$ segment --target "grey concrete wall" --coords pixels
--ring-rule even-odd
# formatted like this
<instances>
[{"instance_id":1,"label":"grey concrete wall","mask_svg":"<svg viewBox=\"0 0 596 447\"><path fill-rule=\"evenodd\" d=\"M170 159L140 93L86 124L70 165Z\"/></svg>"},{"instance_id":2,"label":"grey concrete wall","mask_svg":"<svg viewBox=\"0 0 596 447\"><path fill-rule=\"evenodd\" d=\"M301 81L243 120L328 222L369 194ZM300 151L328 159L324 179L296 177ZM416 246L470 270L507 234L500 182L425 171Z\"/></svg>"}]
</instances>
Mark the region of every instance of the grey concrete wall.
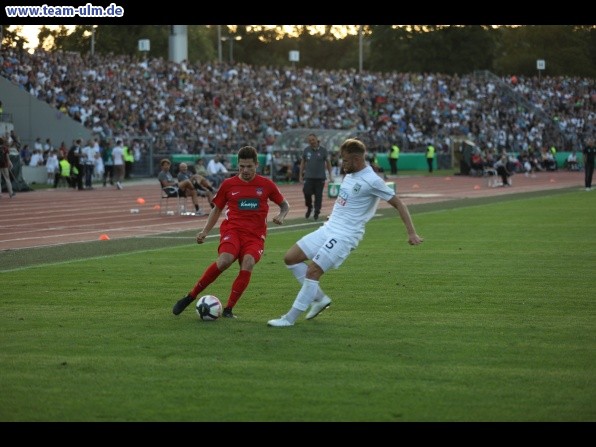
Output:
<instances>
[{"instance_id":1,"label":"grey concrete wall","mask_svg":"<svg viewBox=\"0 0 596 447\"><path fill-rule=\"evenodd\" d=\"M40 137L42 142L45 142L46 138L50 138L53 146L57 148L63 140L69 148L74 140L80 137L84 141L92 137L92 132L81 124L48 104L39 100L21 88L4 78L0 76L0 100L3 104L3 113L12 115L15 133L19 136L22 144L29 144L31 148L36 138Z\"/></svg>"}]
</instances>

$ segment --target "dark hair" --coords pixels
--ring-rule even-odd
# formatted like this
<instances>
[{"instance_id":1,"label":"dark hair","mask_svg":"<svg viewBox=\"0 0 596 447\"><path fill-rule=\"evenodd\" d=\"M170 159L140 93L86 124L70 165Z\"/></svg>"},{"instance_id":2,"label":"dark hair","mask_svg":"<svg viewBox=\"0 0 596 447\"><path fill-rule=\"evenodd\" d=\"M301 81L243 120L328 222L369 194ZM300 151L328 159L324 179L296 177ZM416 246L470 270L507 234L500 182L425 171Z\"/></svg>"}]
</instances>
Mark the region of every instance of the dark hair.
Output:
<instances>
[{"instance_id":1,"label":"dark hair","mask_svg":"<svg viewBox=\"0 0 596 447\"><path fill-rule=\"evenodd\" d=\"M257 151L254 147L250 146L246 146L241 148L238 152L238 160L242 159L246 160L247 159L251 159L256 163L258 163L258 155Z\"/></svg>"},{"instance_id":2,"label":"dark hair","mask_svg":"<svg viewBox=\"0 0 596 447\"><path fill-rule=\"evenodd\" d=\"M167 164L171 165L171 164L170 160L166 159L162 159L160 162L160 166L164 166L162 165Z\"/></svg>"}]
</instances>

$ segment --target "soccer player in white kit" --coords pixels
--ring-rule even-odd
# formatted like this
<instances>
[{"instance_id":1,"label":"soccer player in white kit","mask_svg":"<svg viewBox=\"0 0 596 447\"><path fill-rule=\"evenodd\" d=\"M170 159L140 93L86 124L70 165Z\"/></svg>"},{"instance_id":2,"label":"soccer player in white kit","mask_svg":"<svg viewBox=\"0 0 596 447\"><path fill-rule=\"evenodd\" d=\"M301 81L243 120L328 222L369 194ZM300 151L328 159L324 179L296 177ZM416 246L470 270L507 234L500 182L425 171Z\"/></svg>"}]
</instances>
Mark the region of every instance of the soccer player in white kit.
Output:
<instances>
[{"instance_id":1,"label":"soccer player in white kit","mask_svg":"<svg viewBox=\"0 0 596 447\"><path fill-rule=\"evenodd\" d=\"M306 235L286 252L284 262L302 286L290 310L280 318L268 321L268 326L279 327L293 326L298 317L309 308L306 319L313 319L331 304L331 300L321 289L319 283L321 276L327 271L333 268L337 269L357 246L364 236L366 223L373 217L380 199L385 200L397 210L406 228L410 245L419 245L424 240L416 232L408 208L365 161L366 146L358 139L347 139L340 148L343 170L346 174L341 184L339 193L328 221L316 230ZM313 261L307 265L304 261L309 260Z\"/></svg>"}]
</instances>

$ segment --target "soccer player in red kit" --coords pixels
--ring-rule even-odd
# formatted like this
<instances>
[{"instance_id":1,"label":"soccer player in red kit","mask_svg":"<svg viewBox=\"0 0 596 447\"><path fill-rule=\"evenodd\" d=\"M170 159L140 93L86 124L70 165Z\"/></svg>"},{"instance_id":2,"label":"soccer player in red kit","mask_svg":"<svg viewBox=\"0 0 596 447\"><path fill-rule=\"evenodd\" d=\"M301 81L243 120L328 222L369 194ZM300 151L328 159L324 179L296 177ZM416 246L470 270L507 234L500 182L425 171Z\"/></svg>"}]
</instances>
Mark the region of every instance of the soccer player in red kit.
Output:
<instances>
[{"instance_id":1,"label":"soccer player in red kit","mask_svg":"<svg viewBox=\"0 0 596 447\"><path fill-rule=\"evenodd\" d=\"M246 145L238 151L238 175L224 180L213 199L214 206L203 228L196 236L197 243L202 245L210 230L214 227L225 208L224 219L220 226L220 240L217 260L206 269L191 291L173 306L173 315L179 315L210 284L216 280L221 273L230 267L235 260L239 261L240 271L233 283L228 300L223 312L224 317L235 318L232 309L248 286L254 266L260 259L263 253L267 229L267 219L270 200L278 205L280 209L279 214L272 219L275 224L282 225L289 210L289 204L273 181L266 177L255 174L259 163L256 148Z\"/></svg>"}]
</instances>

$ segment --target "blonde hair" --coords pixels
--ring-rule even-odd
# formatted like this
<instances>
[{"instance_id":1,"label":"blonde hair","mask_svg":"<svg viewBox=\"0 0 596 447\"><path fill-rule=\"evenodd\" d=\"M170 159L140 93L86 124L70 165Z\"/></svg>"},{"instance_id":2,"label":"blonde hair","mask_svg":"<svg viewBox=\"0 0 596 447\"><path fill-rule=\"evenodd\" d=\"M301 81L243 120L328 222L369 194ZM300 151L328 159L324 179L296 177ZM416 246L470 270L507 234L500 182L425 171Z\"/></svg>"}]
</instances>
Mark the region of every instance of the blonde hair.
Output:
<instances>
[{"instance_id":1,"label":"blonde hair","mask_svg":"<svg viewBox=\"0 0 596 447\"><path fill-rule=\"evenodd\" d=\"M353 154L364 155L366 151L366 147L362 141L352 138L343 141L345 142L340 146L340 152L344 152L348 154Z\"/></svg>"}]
</instances>

